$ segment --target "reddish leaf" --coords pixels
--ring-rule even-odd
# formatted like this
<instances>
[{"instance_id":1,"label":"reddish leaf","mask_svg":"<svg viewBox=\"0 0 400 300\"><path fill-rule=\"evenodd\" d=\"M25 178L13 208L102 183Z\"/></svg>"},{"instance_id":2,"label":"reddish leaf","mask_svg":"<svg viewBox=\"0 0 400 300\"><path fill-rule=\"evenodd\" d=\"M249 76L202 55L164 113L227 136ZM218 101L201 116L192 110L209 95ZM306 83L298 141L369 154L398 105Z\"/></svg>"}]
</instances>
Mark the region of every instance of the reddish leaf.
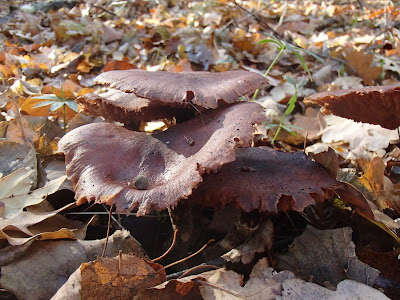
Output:
<instances>
[{"instance_id":1,"label":"reddish leaf","mask_svg":"<svg viewBox=\"0 0 400 300\"><path fill-rule=\"evenodd\" d=\"M361 122L380 125L389 129L396 129L400 124L400 86L373 86L365 88L330 91L315 94L304 99L304 103L314 103L323 106L323 114L332 114Z\"/></svg>"}]
</instances>

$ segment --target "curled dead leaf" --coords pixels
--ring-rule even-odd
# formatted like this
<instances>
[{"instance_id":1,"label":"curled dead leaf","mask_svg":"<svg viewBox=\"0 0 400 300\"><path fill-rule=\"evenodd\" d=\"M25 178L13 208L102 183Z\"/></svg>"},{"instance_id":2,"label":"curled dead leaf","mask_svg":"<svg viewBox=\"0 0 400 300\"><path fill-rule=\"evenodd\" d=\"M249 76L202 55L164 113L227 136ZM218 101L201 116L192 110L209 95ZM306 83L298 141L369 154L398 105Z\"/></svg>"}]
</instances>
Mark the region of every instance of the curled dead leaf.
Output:
<instances>
[{"instance_id":1,"label":"curled dead leaf","mask_svg":"<svg viewBox=\"0 0 400 300\"><path fill-rule=\"evenodd\" d=\"M317 104L323 107L323 113L327 115L331 113L335 115L361 122L379 125L389 129L395 129L400 126L400 86L373 86L365 88L340 90L318 93L304 99L304 103L310 103Z\"/></svg>"}]
</instances>

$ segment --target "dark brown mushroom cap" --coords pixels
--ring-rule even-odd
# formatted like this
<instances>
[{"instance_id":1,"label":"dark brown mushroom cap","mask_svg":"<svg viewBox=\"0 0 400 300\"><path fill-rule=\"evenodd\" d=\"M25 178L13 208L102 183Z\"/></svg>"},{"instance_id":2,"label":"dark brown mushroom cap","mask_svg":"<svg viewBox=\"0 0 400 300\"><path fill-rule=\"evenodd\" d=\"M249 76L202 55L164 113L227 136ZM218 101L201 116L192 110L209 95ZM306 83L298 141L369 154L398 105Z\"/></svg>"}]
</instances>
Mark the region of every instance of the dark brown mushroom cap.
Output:
<instances>
[{"instance_id":1,"label":"dark brown mushroom cap","mask_svg":"<svg viewBox=\"0 0 400 300\"><path fill-rule=\"evenodd\" d=\"M229 203L249 212L255 209L262 211L272 211L276 213L279 201L284 196L286 201L290 198L291 208L301 211L307 206L321 200L325 199L325 192L339 188L344 185L331 177L328 171L318 164L308 159L303 152L288 153L265 147L237 149L236 160L221 167L218 172L204 176L204 180L193 193L188 200L218 209L223 208Z\"/></svg>"},{"instance_id":2,"label":"dark brown mushroom cap","mask_svg":"<svg viewBox=\"0 0 400 300\"><path fill-rule=\"evenodd\" d=\"M189 106L185 107L181 106L174 107L162 105L158 102L151 101L151 100L138 97L132 93L127 93L114 89L110 89L109 91L97 94L92 93L84 94L76 100L80 112L103 117L107 120L116 121L123 123L127 125L139 126L142 121L151 121L163 119L171 119L174 117L179 120L184 118L187 116L192 116L195 111L193 107Z\"/></svg>"},{"instance_id":3,"label":"dark brown mushroom cap","mask_svg":"<svg viewBox=\"0 0 400 300\"><path fill-rule=\"evenodd\" d=\"M304 103L313 103L322 106L324 114L332 114L357 121L362 122L379 125L389 129L395 129L400 126L400 86L373 86L365 88L340 90L318 93L304 99Z\"/></svg>"},{"instance_id":4,"label":"dark brown mushroom cap","mask_svg":"<svg viewBox=\"0 0 400 300\"><path fill-rule=\"evenodd\" d=\"M127 92L131 92L140 97L156 101L167 103L179 103L190 102L197 106L214 109L218 107L218 101L222 101L228 103L232 103L237 101L239 97L253 92L268 81L262 76L253 72L243 71L230 71L217 73L205 72L190 72L172 73L160 71L156 72L134 69L136 70L118 70L106 72L99 75L95 80L97 83L108 85L113 88Z\"/></svg>"},{"instance_id":5,"label":"dark brown mushroom cap","mask_svg":"<svg viewBox=\"0 0 400 300\"><path fill-rule=\"evenodd\" d=\"M96 123L80 127L72 131L62 138L59 143L59 150L66 154L67 174L75 187L77 204L92 200L100 203L115 204L118 211L126 211L138 208L138 215L147 214L151 209L164 209L170 206L175 206L179 199L188 197L202 180L202 174L206 172L215 171L225 164L235 160L235 148L240 147L249 147L252 141L255 124L265 121L265 115L260 104L243 102L211 111L152 136L145 133L130 131L114 124Z\"/></svg>"}]
</instances>

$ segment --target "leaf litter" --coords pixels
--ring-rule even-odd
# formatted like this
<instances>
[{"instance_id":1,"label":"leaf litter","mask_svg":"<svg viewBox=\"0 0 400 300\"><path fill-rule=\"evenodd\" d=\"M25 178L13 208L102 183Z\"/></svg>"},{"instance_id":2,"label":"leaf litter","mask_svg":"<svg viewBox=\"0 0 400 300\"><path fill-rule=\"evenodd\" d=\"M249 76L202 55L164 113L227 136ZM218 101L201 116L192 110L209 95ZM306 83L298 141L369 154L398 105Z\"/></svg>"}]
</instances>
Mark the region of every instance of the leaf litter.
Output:
<instances>
[{"instance_id":1,"label":"leaf litter","mask_svg":"<svg viewBox=\"0 0 400 300\"><path fill-rule=\"evenodd\" d=\"M269 129L283 128L274 144L271 134L257 128L257 134L248 146L267 146L291 157L307 146L307 152L316 159L320 148L333 147L324 165L328 172L317 180L338 180L356 187L359 193L346 187L347 193L326 193L327 200L308 207L284 196L282 201L300 212L278 210L278 214L262 213L265 222L255 223L258 206L253 212L225 213L229 217L240 215L238 224L260 227L252 236L225 256L237 263L221 265L237 271L223 269L164 282L165 288L156 287L139 291L136 297L155 297L161 293L166 298L258 298L279 297L291 299L298 295L307 298L365 297L385 299L379 291L343 276L331 281L319 278L318 270L334 264L319 243L330 230L350 231L347 226L352 225L355 237L366 236L367 228L353 226L356 218L347 212L352 208L392 235L377 235L366 245L356 238L334 239L330 245L335 249L340 246L356 269L366 268L373 279L376 273L358 261L354 251L371 250L384 254L396 248L399 213L398 194L398 131L322 115L302 99L322 92L330 95L340 94L340 89L377 90L371 85L398 86L399 62L399 33L395 22L399 10L390 4L359 1L350 4L321 1L263 3L255 1L225 1L186 3L179 1L142 2L138 5L127 2L106 2L98 0L93 3L58 2L28 3L12 0L0 14L0 77L0 103L1 173L0 206L3 241L1 286L29 300L34 289L38 298L51 298L83 260L69 267L63 258L64 253L52 254L63 273L62 280L44 280L30 273L35 280L28 288L17 275L13 284L3 283L9 277L8 269L23 256L34 271L47 263L48 255L40 251L56 243L63 249L70 243L86 243L93 234L106 237L107 219L87 204L76 207L66 184L62 157L57 147L59 139L74 128L103 120L78 113L74 99L89 99L89 106L81 105L81 111L129 125L136 130L146 128L142 121L163 121L165 132L152 134L166 143L181 124L197 113L200 124L208 123L209 110L190 105L180 113L164 104L158 107L160 114L135 117L126 112L137 110L122 102L117 109L93 78L105 71L118 72L131 69L178 72L206 71L219 72L245 69L264 75L277 53L275 45L259 42L273 35L291 47L300 46L321 56L323 63L304 52L304 59L289 51L284 52L263 81L257 100L268 99ZM214 219L242 200L240 190L231 204L213 204L221 213L197 205L191 212L195 229L187 255L212 237L229 242L236 220L222 222ZM275 261L284 252L291 240L298 241L305 227L304 220L322 229L310 240L317 257L325 256L321 263L314 259L305 275L317 274L319 286L298 274L298 268L289 267L278 273L269 267L279 268ZM156 217L141 218L110 215L112 227L130 229L154 256L160 255L169 245L171 235L159 212ZM296 83L307 77L308 68L315 79L298 91L296 104L281 123L284 110L276 101L291 99L294 88L285 78L292 77ZM225 168L218 164L211 170L201 170L194 183L176 198L184 198L200 189L208 177L216 176ZM179 99L195 100L196 104L224 109L224 103L218 99L196 101L197 93L215 94L209 88L193 89L192 93L180 94ZM173 151L181 154L181 146L193 151L205 134L194 137L190 128L182 130L182 138ZM115 259L109 276L117 286L123 277L117 264L134 250L125 249L121 257L115 252L107 254ZM374 287L380 287L393 298L399 295L388 287L398 287L398 282L389 275L384 286L377 278ZM396 119L367 111L367 117L387 121L386 127L395 128ZM167 208L178 199L173 198L168 204L146 203L139 212L149 214L154 207ZM357 98L350 111L365 111L362 98ZM390 105L383 107L384 112L394 113L397 99L395 93ZM279 180L301 184L302 180L288 179L283 167ZM336 252L337 269L328 270L343 275L344 269ZM252 166L243 166L246 175L257 173ZM131 99L133 94L120 93L115 99ZM163 265L181 258L169 254ZM370 284L372 280L355 276L356 280ZM265 193L266 183L261 182L258 192ZM71 288L67 286L59 290L60 297ZM120 297L122 291L118 286L113 296ZM228 154L234 160L242 150ZM273 221L273 229L254 224L269 224ZM98 213L94 219L80 214ZM204 264L216 258L204 256ZM310 194L311 199L318 198L319 192ZM148 256L142 263L151 266ZM249 100L252 95L245 95L240 100ZM87 155L95 156L96 150L90 150ZM236 89L234 97L222 100L236 101ZM164 82L159 82L166 89L171 88ZM181 84L182 91L187 91L187 85ZM335 224L335 230L324 224ZM144 164L140 172L148 172ZM101 253L99 244L94 252ZM94 255L84 261L94 261ZM77 254L86 252L72 250Z\"/></svg>"}]
</instances>

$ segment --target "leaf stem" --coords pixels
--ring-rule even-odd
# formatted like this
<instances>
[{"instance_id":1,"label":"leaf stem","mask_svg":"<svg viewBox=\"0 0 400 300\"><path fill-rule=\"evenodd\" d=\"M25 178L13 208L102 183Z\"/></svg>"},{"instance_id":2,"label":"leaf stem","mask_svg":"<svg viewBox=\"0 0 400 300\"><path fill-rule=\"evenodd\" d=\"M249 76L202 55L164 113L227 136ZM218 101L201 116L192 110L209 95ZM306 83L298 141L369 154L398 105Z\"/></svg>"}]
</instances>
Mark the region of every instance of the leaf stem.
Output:
<instances>
[{"instance_id":1,"label":"leaf stem","mask_svg":"<svg viewBox=\"0 0 400 300\"><path fill-rule=\"evenodd\" d=\"M280 47L280 51L279 52L268 68L264 75L264 77L267 77L268 73L270 72L272 68L284 51L285 51L286 47ZM252 103L256 98L258 94L259 90L260 89L257 89L254 94L251 101Z\"/></svg>"}]
</instances>

